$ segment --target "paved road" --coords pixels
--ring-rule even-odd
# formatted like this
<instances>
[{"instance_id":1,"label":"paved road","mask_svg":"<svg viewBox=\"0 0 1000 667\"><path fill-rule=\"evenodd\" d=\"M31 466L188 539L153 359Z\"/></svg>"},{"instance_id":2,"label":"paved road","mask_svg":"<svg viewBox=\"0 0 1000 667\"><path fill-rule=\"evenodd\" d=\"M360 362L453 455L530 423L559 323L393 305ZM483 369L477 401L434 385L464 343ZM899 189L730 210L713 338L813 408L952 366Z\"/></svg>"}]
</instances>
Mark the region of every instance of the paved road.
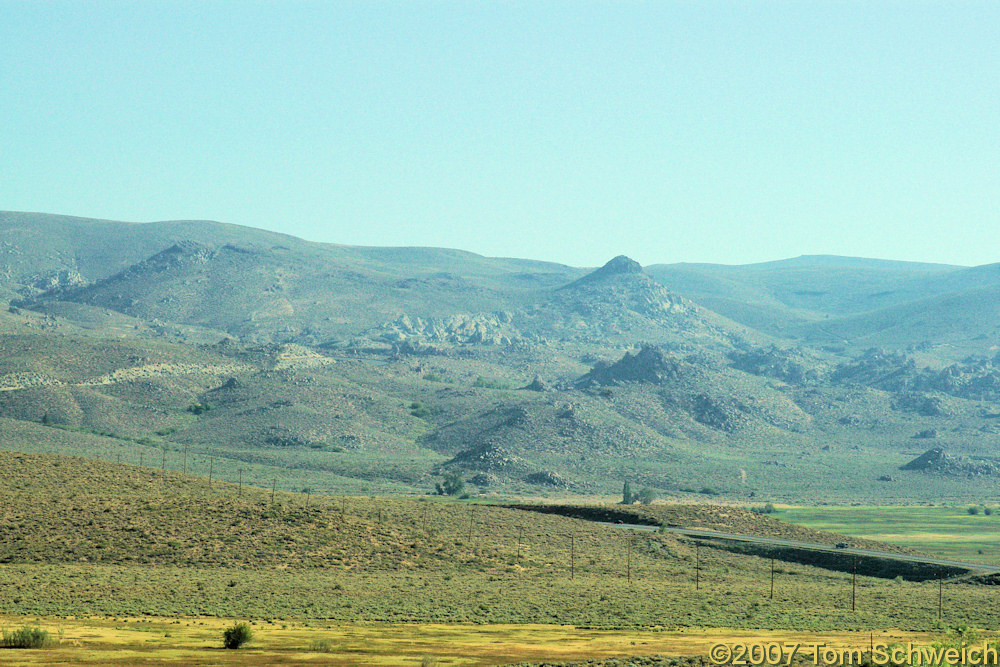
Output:
<instances>
[{"instance_id":1,"label":"paved road","mask_svg":"<svg viewBox=\"0 0 1000 667\"><path fill-rule=\"evenodd\" d=\"M841 554L848 554L897 561L964 569L977 574L1000 573L1000 567L991 565L888 552L856 548L837 548L833 545L785 539L718 532L709 530L672 527L663 527L663 531L695 538L706 538L754 543L765 545L790 547ZM661 527L636 524L622 524L599 522L607 526L647 531L660 531Z\"/></svg>"}]
</instances>

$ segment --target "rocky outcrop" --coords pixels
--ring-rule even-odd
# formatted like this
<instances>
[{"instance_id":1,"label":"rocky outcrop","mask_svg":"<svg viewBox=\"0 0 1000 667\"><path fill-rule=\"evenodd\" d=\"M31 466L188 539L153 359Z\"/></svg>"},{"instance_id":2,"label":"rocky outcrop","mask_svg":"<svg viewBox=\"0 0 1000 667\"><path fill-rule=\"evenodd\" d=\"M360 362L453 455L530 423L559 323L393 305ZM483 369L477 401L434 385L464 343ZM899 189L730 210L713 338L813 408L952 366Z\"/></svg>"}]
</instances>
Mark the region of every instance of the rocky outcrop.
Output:
<instances>
[{"instance_id":1,"label":"rocky outcrop","mask_svg":"<svg viewBox=\"0 0 1000 667\"><path fill-rule=\"evenodd\" d=\"M969 476L996 475L1000 474L1000 461L981 457L973 458L964 456L947 454L941 447L936 447L927 451L915 459L900 467L900 470L915 471L955 476Z\"/></svg>"},{"instance_id":2,"label":"rocky outcrop","mask_svg":"<svg viewBox=\"0 0 1000 667\"><path fill-rule=\"evenodd\" d=\"M560 488L564 488L568 485L564 478L557 473L550 471L542 471L527 475L524 480L530 484L542 486L550 486Z\"/></svg>"},{"instance_id":3,"label":"rocky outcrop","mask_svg":"<svg viewBox=\"0 0 1000 667\"><path fill-rule=\"evenodd\" d=\"M375 333L375 337L391 343L445 342L454 344L509 345L522 339L521 333L512 325L513 315L505 310L495 313L482 313L474 315L458 314L445 318L431 318L411 317L405 314L381 326Z\"/></svg>"},{"instance_id":4,"label":"rocky outcrop","mask_svg":"<svg viewBox=\"0 0 1000 667\"><path fill-rule=\"evenodd\" d=\"M450 467L460 467L465 469L489 473L502 472L509 472L524 465L523 459L515 455L502 445L491 443L485 444L460 452L454 457L443 465Z\"/></svg>"},{"instance_id":5,"label":"rocky outcrop","mask_svg":"<svg viewBox=\"0 0 1000 667\"><path fill-rule=\"evenodd\" d=\"M961 398L976 400L1000 400L1000 357L972 357L939 370L928 368L918 369L913 358L903 353L871 349L855 360L839 365L829 378L834 384L864 385L888 391L901 392L937 392Z\"/></svg>"},{"instance_id":6,"label":"rocky outcrop","mask_svg":"<svg viewBox=\"0 0 1000 667\"><path fill-rule=\"evenodd\" d=\"M619 255L608 262L600 268L567 285L563 289L568 289L577 288L603 281L614 276L644 274L641 264L623 255Z\"/></svg>"},{"instance_id":7,"label":"rocky outcrop","mask_svg":"<svg viewBox=\"0 0 1000 667\"><path fill-rule=\"evenodd\" d=\"M895 397L893 405L896 409L913 412L926 417L938 417L951 415L951 411L946 400L939 396L928 395L920 393L901 393Z\"/></svg>"},{"instance_id":8,"label":"rocky outcrop","mask_svg":"<svg viewBox=\"0 0 1000 667\"><path fill-rule=\"evenodd\" d=\"M87 286L90 282L77 271L72 269L64 269L46 274L42 276L35 276L30 282L33 288L41 291L66 290Z\"/></svg>"},{"instance_id":9,"label":"rocky outcrop","mask_svg":"<svg viewBox=\"0 0 1000 667\"><path fill-rule=\"evenodd\" d=\"M655 384L665 384L675 380L682 374L682 365L679 360L669 357L660 348L653 346L644 346L635 354L628 352L618 361L612 364L599 364L579 380L578 384L583 387L598 385L604 386L630 382L643 382Z\"/></svg>"},{"instance_id":10,"label":"rocky outcrop","mask_svg":"<svg viewBox=\"0 0 1000 667\"><path fill-rule=\"evenodd\" d=\"M896 353L874 348L869 350L853 361L839 365L830 376L831 383L838 384L868 386L889 391L908 391L916 388L918 375L915 362L912 358L903 353Z\"/></svg>"},{"instance_id":11,"label":"rocky outcrop","mask_svg":"<svg viewBox=\"0 0 1000 667\"><path fill-rule=\"evenodd\" d=\"M816 384L822 379L823 371L818 360L808 357L800 350L789 350L772 345L766 348L745 348L731 351L728 355L733 368L751 374L774 378L790 384L809 385Z\"/></svg>"},{"instance_id":12,"label":"rocky outcrop","mask_svg":"<svg viewBox=\"0 0 1000 667\"><path fill-rule=\"evenodd\" d=\"M522 390L540 392L550 392L554 390L549 384L540 379L537 375L530 384L520 388Z\"/></svg>"}]
</instances>

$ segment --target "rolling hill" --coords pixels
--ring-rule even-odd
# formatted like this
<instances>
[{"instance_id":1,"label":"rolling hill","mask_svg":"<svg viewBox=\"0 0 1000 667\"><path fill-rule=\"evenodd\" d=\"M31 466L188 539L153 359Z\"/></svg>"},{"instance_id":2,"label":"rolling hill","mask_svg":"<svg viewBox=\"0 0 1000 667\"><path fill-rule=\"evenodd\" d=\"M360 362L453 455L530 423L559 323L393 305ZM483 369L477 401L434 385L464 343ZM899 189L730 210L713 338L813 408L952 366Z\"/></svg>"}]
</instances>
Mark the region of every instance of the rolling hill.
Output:
<instances>
[{"instance_id":1,"label":"rolling hill","mask_svg":"<svg viewBox=\"0 0 1000 667\"><path fill-rule=\"evenodd\" d=\"M676 498L720 494L737 500L977 498L996 482L987 475L968 480L897 469L933 444L960 455L990 457L1000 448L1000 373L994 366L998 341L996 298L1000 274L995 266L969 268L835 257L807 257L750 266L660 265L645 268L621 255L593 270L435 248L367 248L314 243L261 230L210 222L119 223L41 214L0 213L0 286L10 303L0 317L0 434L6 449L74 453L136 463L161 459L173 470L184 456L199 473L218 462L218 476L231 482L242 469L250 483L356 493L425 492L447 471L458 471L480 494L495 495L614 494L625 477Z\"/></svg>"}]
</instances>

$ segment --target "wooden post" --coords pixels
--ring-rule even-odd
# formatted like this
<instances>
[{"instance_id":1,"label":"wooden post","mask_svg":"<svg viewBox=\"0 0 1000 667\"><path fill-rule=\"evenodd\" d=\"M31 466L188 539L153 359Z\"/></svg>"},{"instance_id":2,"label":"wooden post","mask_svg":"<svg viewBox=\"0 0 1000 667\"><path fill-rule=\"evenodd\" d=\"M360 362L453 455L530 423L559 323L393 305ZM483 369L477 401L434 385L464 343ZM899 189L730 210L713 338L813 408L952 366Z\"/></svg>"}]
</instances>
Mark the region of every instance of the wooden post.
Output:
<instances>
[{"instance_id":1,"label":"wooden post","mask_svg":"<svg viewBox=\"0 0 1000 667\"><path fill-rule=\"evenodd\" d=\"M382 521L382 511L381 507L378 507L378 517L377 521L378 525L381 525Z\"/></svg>"},{"instance_id":2,"label":"wooden post","mask_svg":"<svg viewBox=\"0 0 1000 667\"><path fill-rule=\"evenodd\" d=\"M471 544L473 533L474 511L474 507L470 506L469 511L469 524L468 539L467 541Z\"/></svg>"},{"instance_id":3,"label":"wooden post","mask_svg":"<svg viewBox=\"0 0 1000 667\"><path fill-rule=\"evenodd\" d=\"M161 471L165 473L165 464L166 452L166 448L163 448L162 452Z\"/></svg>"},{"instance_id":4,"label":"wooden post","mask_svg":"<svg viewBox=\"0 0 1000 667\"><path fill-rule=\"evenodd\" d=\"M523 526L518 526L517 552L516 563L519 564L521 555L521 548L523 532Z\"/></svg>"},{"instance_id":5,"label":"wooden post","mask_svg":"<svg viewBox=\"0 0 1000 667\"><path fill-rule=\"evenodd\" d=\"M239 480L238 495L241 496L242 494L242 468L243 467L239 468Z\"/></svg>"},{"instance_id":6,"label":"wooden post","mask_svg":"<svg viewBox=\"0 0 1000 667\"><path fill-rule=\"evenodd\" d=\"M770 577L770 599L773 600L774 598L774 587L775 565L774 559L772 556L771 560Z\"/></svg>"},{"instance_id":7,"label":"wooden post","mask_svg":"<svg viewBox=\"0 0 1000 667\"><path fill-rule=\"evenodd\" d=\"M700 590L700 543L696 541L696 590Z\"/></svg>"},{"instance_id":8,"label":"wooden post","mask_svg":"<svg viewBox=\"0 0 1000 667\"><path fill-rule=\"evenodd\" d=\"M575 535L571 533L571 579L575 579Z\"/></svg>"},{"instance_id":9,"label":"wooden post","mask_svg":"<svg viewBox=\"0 0 1000 667\"><path fill-rule=\"evenodd\" d=\"M306 504L308 507L310 498L311 492L311 487L306 487Z\"/></svg>"},{"instance_id":10,"label":"wooden post","mask_svg":"<svg viewBox=\"0 0 1000 667\"><path fill-rule=\"evenodd\" d=\"M140 450L140 467L144 467L144 450Z\"/></svg>"},{"instance_id":11,"label":"wooden post","mask_svg":"<svg viewBox=\"0 0 1000 667\"><path fill-rule=\"evenodd\" d=\"M121 462L121 454L122 453L118 452L117 457L117 462L120 466Z\"/></svg>"},{"instance_id":12,"label":"wooden post","mask_svg":"<svg viewBox=\"0 0 1000 667\"><path fill-rule=\"evenodd\" d=\"M852 611L856 611L856 586L857 564L857 558L855 555L853 559L852 572Z\"/></svg>"},{"instance_id":13,"label":"wooden post","mask_svg":"<svg viewBox=\"0 0 1000 667\"><path fill-rule=\"evenodd\" d=\"M214 457L211 457L210 460L209 486L210 490L212 486L212 485L214 469Z\"/></svg>"},{"instance_id":14,"label":"wooden post","mask_svg":"<svg viewBox=\"0 0 1000 667\"><path fill-rule=\"evenodd\" d=\"M187 470L187 463L188 445L186 444L184 448L183 463L183 473L186 474Z\"/></svg>"},{"instance_id":15,"label":"wooden post","mask_svg":"<svg viewBox=\"0 0 1000 667\"><path fill-rule=\"evenodd\" d=\"M272 486L271 499L271 504L273 507L276 485L276 476L273 480Z\"/></svg>"},{"instance_id":16,"label":"wooden post","mask_svg":"<svg viewBox=\"0 0 1000 667\"><path fill-rule=\"evenodd\" d=\"M345 496L343 497L342 498L342 505L341 520L343 523L346 519L346 496Z\"/></svg>"}]
</instances>

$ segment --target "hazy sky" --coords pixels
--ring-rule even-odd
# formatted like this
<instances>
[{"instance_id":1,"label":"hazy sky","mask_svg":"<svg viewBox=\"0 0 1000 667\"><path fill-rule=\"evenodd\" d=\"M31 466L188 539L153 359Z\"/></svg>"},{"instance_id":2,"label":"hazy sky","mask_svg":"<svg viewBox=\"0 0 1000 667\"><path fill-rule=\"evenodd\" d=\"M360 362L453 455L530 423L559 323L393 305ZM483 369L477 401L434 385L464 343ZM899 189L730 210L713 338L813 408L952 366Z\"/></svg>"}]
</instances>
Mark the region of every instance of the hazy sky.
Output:
<instances>
[{"instance_id":1,"label":"hazy sky","mask_svg":"<svg viewBox=\"0 0 1000 667\"><path fill-rule=\"evenodd\" d=\"M279 230L314 240L367 245L433 245L591 266L623 252L645 264L682 261L742 263L821 253L968 264L1000 261L1000 2L772 2L510 2L14 2L0 0L0 209L39 211L124 220L212 219Z\"/></svg>"}]
</instances>

